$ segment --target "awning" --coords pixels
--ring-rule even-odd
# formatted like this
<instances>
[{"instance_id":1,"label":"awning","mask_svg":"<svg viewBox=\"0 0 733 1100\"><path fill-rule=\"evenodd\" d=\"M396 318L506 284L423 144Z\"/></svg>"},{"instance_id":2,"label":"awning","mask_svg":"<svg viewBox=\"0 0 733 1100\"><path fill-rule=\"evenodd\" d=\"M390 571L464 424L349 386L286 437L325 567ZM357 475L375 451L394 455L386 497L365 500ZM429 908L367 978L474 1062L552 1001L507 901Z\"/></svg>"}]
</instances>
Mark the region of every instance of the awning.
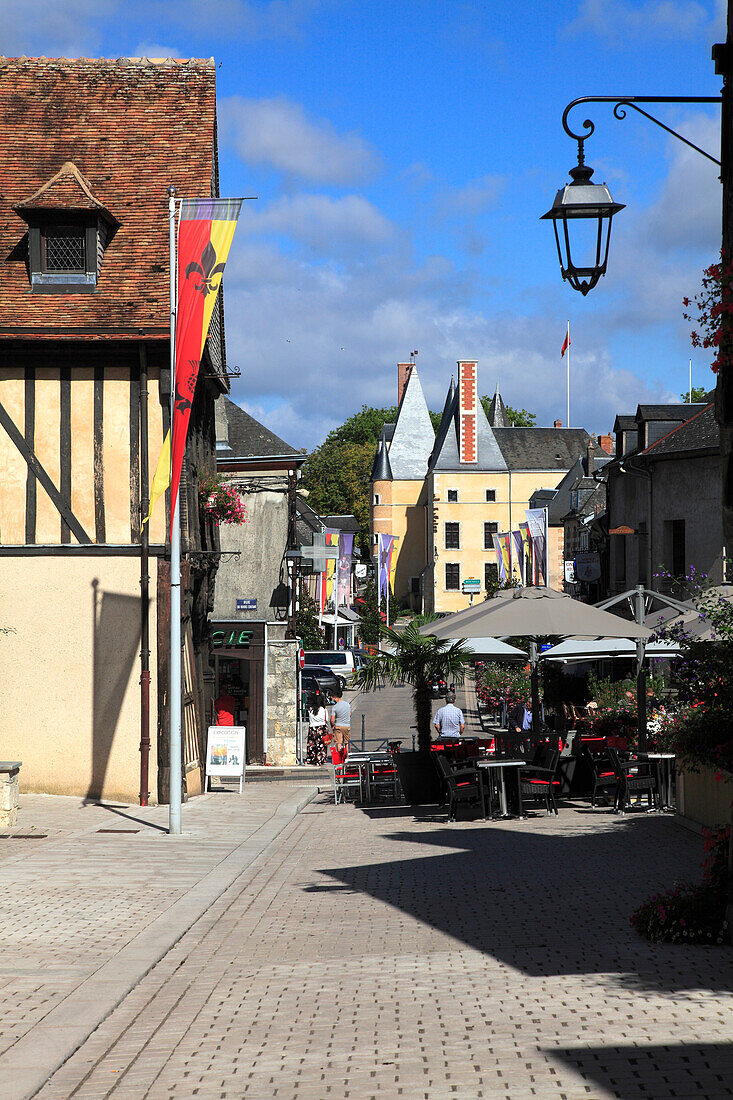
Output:
<instances>
[{"instance_id":1,"label":"awning","mask_svg":"<svg viewBox=\"0 0 733 1100\"><path fill-rule=\"evenodd\" d=\"M636 658L636 643L628 639L617 639L579 640L571 639L565 640L540 654L540 660L575 662L595 660L606 658ZM645 647L645 656L652 658L675 657L680 654L680 647L674 644L665 642L648 642Z\"/></svg>"}]
</instances>

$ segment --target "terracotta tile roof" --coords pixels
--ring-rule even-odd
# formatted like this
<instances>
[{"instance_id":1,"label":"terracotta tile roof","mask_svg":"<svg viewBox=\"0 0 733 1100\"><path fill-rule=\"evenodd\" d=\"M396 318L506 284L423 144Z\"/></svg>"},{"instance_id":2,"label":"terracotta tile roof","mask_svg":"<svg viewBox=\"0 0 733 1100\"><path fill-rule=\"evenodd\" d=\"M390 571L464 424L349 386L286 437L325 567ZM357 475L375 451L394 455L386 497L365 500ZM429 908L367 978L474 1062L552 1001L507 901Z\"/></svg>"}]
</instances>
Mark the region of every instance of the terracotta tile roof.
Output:
<instances>
[{"instance_id":1,"label":"terracotta tile roof","mask_svg":"<svg viewBox=\"0 0 733 1100\"><path fill-rule=\"evenodd\" d=\"M215 68L213 59L179 61L0 58L0 265L0 338L167 338L169 321L167 188L172 182L182 197L216 194ZM65 166L71 160L93 199L108 209L120 225L107 244L95 294L59 295L32 294L28 280L26 224L13 208L28 201L48 184L55 204L81 200L84 189Z\"/></svg>"},{"instance_id":2,"label":"terracotta tile roof","mask_svg":"<svg viewBox=\"0 0 733 1100\"><path fill-rule=\"evenodd\" d=\"M14 209L18 211L27 210L66 209L70 210L89 209L105 210L105 205L92 194L91 186L73 162L67 160L55 175L35 192L29 199L16 205Z\"/></svg>"}]
</instances>

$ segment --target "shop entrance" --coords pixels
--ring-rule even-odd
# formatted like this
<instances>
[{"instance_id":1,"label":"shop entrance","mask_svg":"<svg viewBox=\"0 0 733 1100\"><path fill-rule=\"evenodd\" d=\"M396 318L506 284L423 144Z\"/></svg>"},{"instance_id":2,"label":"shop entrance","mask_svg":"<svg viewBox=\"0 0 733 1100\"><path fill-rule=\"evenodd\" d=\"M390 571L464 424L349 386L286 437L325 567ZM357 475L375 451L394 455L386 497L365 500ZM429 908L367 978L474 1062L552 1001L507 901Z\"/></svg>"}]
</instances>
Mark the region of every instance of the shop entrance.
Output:
<instances>
[{"instance_id":1,"label":"shop entrance","mask_svg":"<svg viewBox=\"0 0 733 1100\"><path fill-rule=\"evenodd\" d=\"M214 696L212 725L216 718L217 701L225 694L234 699L234 724L244 726L246 730L245 750L247 763L264 763L263 722L264 641L264 628L262 623L216 623L212 624L214 672Z\"/></svg>"}]
</instances>

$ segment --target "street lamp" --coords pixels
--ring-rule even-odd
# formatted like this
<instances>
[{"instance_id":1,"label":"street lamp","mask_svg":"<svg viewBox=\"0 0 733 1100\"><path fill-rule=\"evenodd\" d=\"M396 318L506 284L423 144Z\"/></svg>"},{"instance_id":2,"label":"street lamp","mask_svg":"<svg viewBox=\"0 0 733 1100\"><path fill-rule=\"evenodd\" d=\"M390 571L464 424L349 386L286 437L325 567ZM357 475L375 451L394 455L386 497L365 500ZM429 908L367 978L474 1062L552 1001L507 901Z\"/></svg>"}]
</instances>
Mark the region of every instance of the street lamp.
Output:
<instances>
[{"instance_id":1,"label":"street lamp","mask_svg":"<svg viewBox=\"0 0 733 1100\"><path fill-rule=\"evenodd\" d=\"M594 170L584 164L583 138L578 141L578 165L570 170L571 182L558 191L552 207L542 218L552 220L563 280L585 296L606 272L612 217L625 206L614 202L606 184L595 184L590 181ZM578 221L594 223L589 236L585 234L585 241L579 245L575 231L575 261L568 227ZM586 263L576 262L579 254Z\"/></svg>"},{"instance_id":2,"label":"street lamp","mask_svg":"<svg viewBox=\"0 0 733 1100\"><path fill-rule=\"evenodd\" d=\"M584 134L575 133L568 125L568 114L579 103L614 103L614 116L619 119L626 118L626 107L631 108L715 163L720 164L718 160L641 108L638 103L721 103L721 97L598 97L580 97L566 106L562 119L564 131L578 143L578 165L570 170L571 182L558 191L552 207L540 220L552 220L562 276L573 288L585 296L606 272L612 217L625 206L614 202L606 184L591 184L593 169L584 164L584 141L594 133L594 123L587 118L583 123Z\"/></svg>"}]
</instances>

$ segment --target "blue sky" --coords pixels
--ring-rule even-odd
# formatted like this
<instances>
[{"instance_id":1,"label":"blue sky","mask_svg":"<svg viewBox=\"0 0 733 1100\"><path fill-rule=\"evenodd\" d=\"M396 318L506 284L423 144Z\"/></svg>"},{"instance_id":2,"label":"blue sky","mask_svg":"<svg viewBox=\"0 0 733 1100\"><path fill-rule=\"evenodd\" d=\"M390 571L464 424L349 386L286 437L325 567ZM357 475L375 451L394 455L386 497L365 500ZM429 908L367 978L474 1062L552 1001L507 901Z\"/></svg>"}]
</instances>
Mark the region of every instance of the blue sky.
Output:
<instances>
[{"instance_id":1,"label":"blue sky","mask_svg":"<svg viewBox=\"0 0 733 1100\"><path fill-rule=\"evenodd\" d=\"M418 366L430 407L440 408L457 358L478 358L481 392L492 392L497 379L506 401L536 411L539 424L565 418L565 384L560 349L568 318L572 336L572 425L608 431L617 412L630 412L641 401L675 399L686 386L689 355L695 384L713 385L707 356L691 348L680 301L699 287L701 269L715 257L720 245L720 190L716 167L638 116L616 121L607 105L577 110L576 123L590 113L597 130L586 146L586 160L626 209L615 219L608 275L585 300L561 282L550 225L540 221L575 161L575 147L561 129L565 103L580 95L718 95L719 82L710 59L711 44L724 38L723 4L708 0L571 0L567 3L497 3L492 0L199 0L0 0L0 52L72 56L214 56L218 64L221 194L259 196L245 207L231 253L225 286L229 361L243 370L232 397L296 447L310 447L363 403L385 405L396 400L396 363L418 348ZM718 107L660 107L659 115L717 156L719 121Z\"/></svg>"}]
</instances>

